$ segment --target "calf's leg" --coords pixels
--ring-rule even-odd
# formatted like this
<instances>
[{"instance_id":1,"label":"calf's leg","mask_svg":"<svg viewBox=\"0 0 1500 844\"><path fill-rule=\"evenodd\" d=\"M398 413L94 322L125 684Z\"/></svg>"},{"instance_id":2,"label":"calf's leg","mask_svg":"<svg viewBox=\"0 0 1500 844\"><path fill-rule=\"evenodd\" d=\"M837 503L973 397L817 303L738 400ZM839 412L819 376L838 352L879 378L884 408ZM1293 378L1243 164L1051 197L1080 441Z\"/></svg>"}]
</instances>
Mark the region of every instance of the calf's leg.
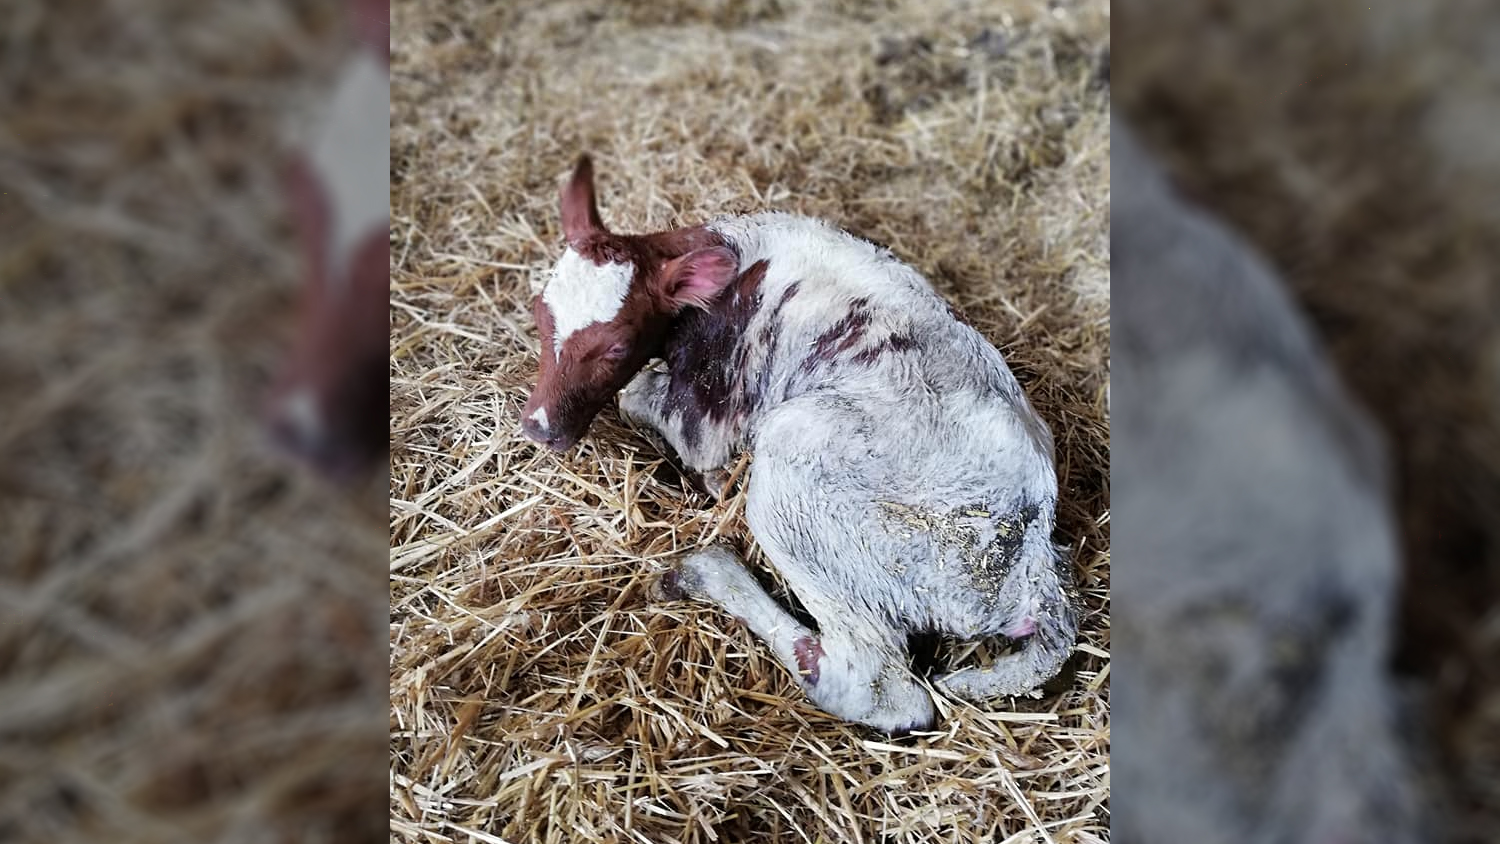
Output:
<instances>
[{"instance_id":1,"label":"calf's leg","mask_svg":"<svg viewBox=\"0 0 1500 844\"><path fill-rule=\"evenodd\" d=\"M686 414L679 414L676 419L669 418L666 405L670 375L659 369L648 367L640 372L619 394L618 405L622 416L649 429L663 440L692 481L716 499L723 499L730 474L724 469L738 447L739 432L733 424L719 423L691 410L693 431L690 437L684 422Z\"/></svg>"},{"instance_id":2,"label":"calf's leg","mask_svg":"<svg viewBox=\"0 0 1500 844\"><path fill-rule=\"evenodd\" d=\"M1046 529L1031 528L999 597L1002 633L1018 643L1017 650L997 658L991 666L964 669L935 677L935 686L953 696L976 702L1000 696L1041 696L1041 685L1059 673L1072 652L1077 637L1078 617L1068 565L1048 539L1050 524Z\"/></svg>"},{"instance_id":3,"label":"calf's leg","mask_svg":"<svg viewBox=\"0 0 1500 844\"><path fill-rule=\"evenodd\" d=\"M658 584L658 596L669 599L689 598L714 604L744 622L766 644L816 705L833 715L897 735L931 727L936 715L932 699L908 671L903 644L883 631L856 629L833 612L815 613L821 629L815 632L796 620L764 590L733 552L721 546L712 546L681 557Z\"/></svg>"}]
</instances>

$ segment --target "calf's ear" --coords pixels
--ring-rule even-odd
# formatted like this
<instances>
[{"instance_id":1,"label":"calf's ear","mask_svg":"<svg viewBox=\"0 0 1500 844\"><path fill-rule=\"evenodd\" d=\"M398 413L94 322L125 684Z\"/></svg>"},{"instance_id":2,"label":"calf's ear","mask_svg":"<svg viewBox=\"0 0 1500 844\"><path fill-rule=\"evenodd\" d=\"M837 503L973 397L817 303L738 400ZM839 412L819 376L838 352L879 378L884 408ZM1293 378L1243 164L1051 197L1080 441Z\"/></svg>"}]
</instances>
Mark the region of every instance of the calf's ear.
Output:
<instances>
[{"instance_id":1,"label":"calf's ear","mask_svg":"<svg viewBox=\"0 0 1500 844\"><path fill-rule=\"evenodd\" d=\"M736 254L727 247L718 246L695 250L671 260L664 265L660 276L661 294L676 312L688 307L707 309L714 300L738 275L738 259Z\"/></svg>"},{"instance_id":2,"label":"calf's ear","mask_svg":"<svg viewBox=\"0 0 1500 844\"><path fill-rule=\"evenodd\" d=\"M565 237L569 244L575 246L592 237L605 232L596 204L593 180L593 169L591 160L586 154L579 159L571 176L560 193L561 221Z\"/></svg>"}]
</instances>

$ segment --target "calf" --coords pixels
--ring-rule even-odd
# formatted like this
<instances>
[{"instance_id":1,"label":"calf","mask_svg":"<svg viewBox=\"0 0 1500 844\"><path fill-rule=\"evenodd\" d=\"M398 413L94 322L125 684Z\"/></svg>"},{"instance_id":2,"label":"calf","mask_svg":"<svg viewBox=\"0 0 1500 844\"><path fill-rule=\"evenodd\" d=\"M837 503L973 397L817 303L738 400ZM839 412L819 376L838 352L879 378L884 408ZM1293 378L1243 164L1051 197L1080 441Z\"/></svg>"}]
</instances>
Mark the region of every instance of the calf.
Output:
<instances>
[{"instance_id":1,"label":"calf","mask_svg":"<svg viewBox=\"0 0 1500 844\"><path fill-rule=\"evenodd\" d=\"M389 236L389 93L388 0L351 0L348 11L358 44L340 73L308 147L290 156L285 181L302 254L304 277L296 342L272 389L266 421L278 446L326 474L343 479L371 465L384 448L388 438Z\"/></svg>"},{"instance_id":2,"label":"calf","mask_svg":"<svg viewBox=\"0 0 1500 844\"><path fill-rule=\"evenodd\" d=\"M747 490L746 515L755 538L817 623L814 630L797 621L765 591L733 552L716 545L681 558L659 583L662 595L709 601L742 620L765 642L817 705L840 717L896 733L932 726L934 702L908 670L908 636L930 631L970 639L999 634L1020 644L993 664L941 675L937 686L967 700L1032 693L1061 668L1077 633L1069 565L1051 540L1056 492L1052 438L996 349L955 316L921 276L886 251L816 220L778 213L725 218L709 225L635 237L607 232L595 206L591 166L585 157L562 191L562 220L568 246L534 308L541 340L538 384L522 411L525 435L558 451L571 447L617 390L622 414L657 431L689 470L712 475L743 447L756 455ZM642 369L655 356L664 365Z\"/></svg>"}]
</instances>

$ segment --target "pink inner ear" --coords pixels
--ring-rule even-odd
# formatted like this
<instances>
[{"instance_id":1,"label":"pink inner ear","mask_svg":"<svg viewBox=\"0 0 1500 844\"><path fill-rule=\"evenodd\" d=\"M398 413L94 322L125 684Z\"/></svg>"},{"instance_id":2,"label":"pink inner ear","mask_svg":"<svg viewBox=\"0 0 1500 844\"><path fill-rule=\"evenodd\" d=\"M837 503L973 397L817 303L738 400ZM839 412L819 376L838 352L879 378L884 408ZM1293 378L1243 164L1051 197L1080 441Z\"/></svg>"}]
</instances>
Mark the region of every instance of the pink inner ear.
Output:
<instances>
[{"instance_id":1,"label":"pink inner ear","mask_svg":"<svg viewBox=\"0 0 1500 844\"><path fill-rule=\"evenodd\" d=\"M665 270L669 299L680 308L688 306L706 309L712 302L738 274L738 259L733 251L725 247L711 247L690 252L670 262Z\"/></svg>"}]
</instances>

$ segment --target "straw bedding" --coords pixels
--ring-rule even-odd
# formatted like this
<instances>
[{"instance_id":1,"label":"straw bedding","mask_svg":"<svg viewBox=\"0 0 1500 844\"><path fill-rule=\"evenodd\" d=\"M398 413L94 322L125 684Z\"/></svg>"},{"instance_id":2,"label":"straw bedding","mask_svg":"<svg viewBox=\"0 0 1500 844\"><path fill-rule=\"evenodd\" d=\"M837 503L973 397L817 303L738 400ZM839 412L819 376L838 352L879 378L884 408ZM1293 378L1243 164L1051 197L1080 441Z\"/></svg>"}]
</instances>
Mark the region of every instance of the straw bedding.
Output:
<instances>
[{"instance_id":1,"label":"straw bedding","mask_svg":"<svg viewBox=\"0 0 1500 844\"><path fill-rule=\"evenodd\" d=\"M384 543L383 478L352 491L333 491L269 457L253 411L284 348L298 273L276 170L282 130L330 73L338 9L325 3L19 0L7 3L0 51L0 402L0 840L22 842L371 841L387 835L381 809L385 606L378 565Z\"/></svg>"},{"instance_id":2,"label":"straw bedding","mask_svg":"<svg viewBox=\"0 0 1500 844\"><path fill-rule=\"evenodd\" d=\"M392 839L407 841L1099 841L1108 839L1108 137L1108 4L1101 2L622 2L489 3L399 1L393 9L390 788ZM945 701L938 731L895 742L819 713L749 633L708 608L650 602L647 587L672 555L720 538L765 566L744 524L743 484L718 505L684 485L651 446L607 409L573 453L553 456L520 438L517 419L536 365L529 299L560 251L556 189L578 153L594 155L604 222L622 231L652 230L770 207L822 216L887 246L919 269L1002 350L1057 439L1061 494L1058 538L1072 546L1085 607L1077 660L1042 700L1002 701L987 711ZM992 657L997 641L973 648L938 642L927 661L941 665Z\"/></svg>"},{"instance_id":3,"label":"straw bedding","mask_svg":"<svg viewBox=\"0 0 1500 844\"><path fill-rule=\"evenodd\" d=\"M1500 104L1500 65L1493 41L1500 14L1493 3L1465 0L1416 5L1400 2L1201 4L1137 0L1122 6L1117 32L1130 59L1117 80L1122 106L1169 164L1189 195L1236 226L1273 260L1322 332L1344 378L1386 429L1398 487L1397 501L1407 561L1399 667L1420 680L1419 716L1408 723L1414 736L1435 738L1435 776L1457 841L1492 841L1500 822L1500 538L1500 287L1494 277L1500 263L1499 164L1492 139Z\"/></svg>"}]
</instances>

